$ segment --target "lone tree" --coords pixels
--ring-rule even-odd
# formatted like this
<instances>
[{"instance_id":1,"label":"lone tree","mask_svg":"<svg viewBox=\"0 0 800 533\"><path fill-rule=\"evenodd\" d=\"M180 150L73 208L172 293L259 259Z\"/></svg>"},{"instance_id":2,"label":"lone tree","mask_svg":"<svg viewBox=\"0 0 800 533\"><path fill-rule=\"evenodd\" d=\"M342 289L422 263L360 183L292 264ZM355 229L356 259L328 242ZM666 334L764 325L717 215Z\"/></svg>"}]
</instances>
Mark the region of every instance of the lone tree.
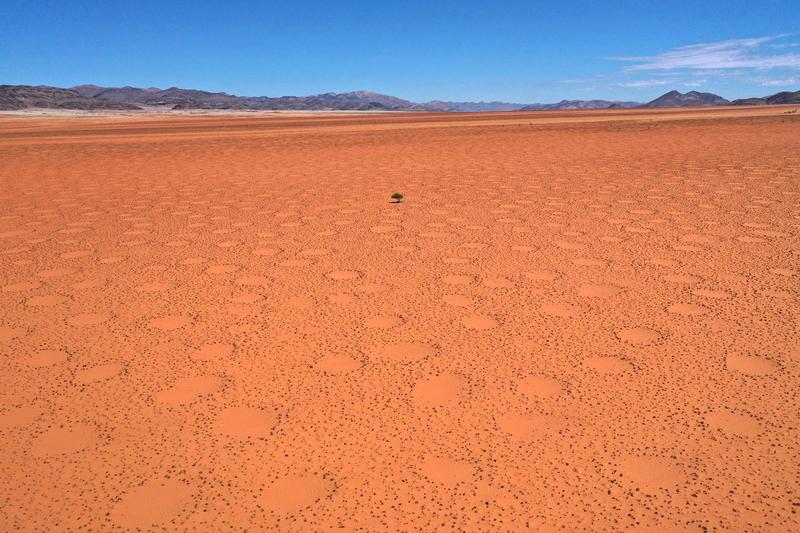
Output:
<instances>
[{"instance_id":1,"label":"lone tree","mask_svg":"<svg viewBox=\"0 0 800 533\"><path fill-rule=\"evenodd\" d=\"M404 196L400 193L394 193L391 197L394 201L394 203L399 203L402 201L403 197Z\"/></svg>"}]
</instances>

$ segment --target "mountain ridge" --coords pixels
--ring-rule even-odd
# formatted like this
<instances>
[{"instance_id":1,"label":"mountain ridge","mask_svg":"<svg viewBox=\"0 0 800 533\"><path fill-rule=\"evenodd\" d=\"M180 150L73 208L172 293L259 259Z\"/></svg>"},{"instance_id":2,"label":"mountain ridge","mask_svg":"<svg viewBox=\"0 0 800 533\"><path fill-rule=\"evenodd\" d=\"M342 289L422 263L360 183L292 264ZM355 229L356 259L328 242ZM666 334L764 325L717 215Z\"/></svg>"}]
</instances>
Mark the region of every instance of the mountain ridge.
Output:
<instances>
[{"instance_id":1,"label":"mountain ridge","mask_svg":"<svg viewBox=\"0 0 800 533\"><path fill-rule=\"evenodd\" d=\"M800 90L792 92L790 91L784 91L765 97L758 97L742 99L738 99L731 102L734 105L776 105L800 103Z\"/></svg>"},{"instance_id":2,"label":"mountain ridge","mask_svg":"<svg viewBox=\"0 0 800 533\"><path fill-rule=\"evenodd\" d=\"M615 101L593 99L595 100L561 100L560 102L549 104L529 104L518 110L521 111L546 110L569 110L588 109L629 108L642 106L640 102L624 101Z\"/></svg>"},{"instance_id":3,"label":"mountain ridge","mask_svg":"<svg viewBox=\"0 0 800 533\"><path fill-rule=\"evenodd\" d=\"M564 100L554 103L536 103L528 104L493 101L463 102L436 100L419 103L389 95L362 90L340 93L330 92L304 96L239 96L226 93L174 87L163 89L154 87L142 88L130 86L106 87L90 84L84 84L69 88L22 85L0 85L0 110L18 110L34 108L135 111L150 108L176 110L223 110L246 111L269 110L339 110L356 111L369 110L402 111L465 112L556 110L580 110L711 106L718 105L770 105L800 103L800 92L781 92L770 96L741 99L730 101L716 94L693 91L682 93L676 90L670 91L647 103L611 100Z\"/></svg>"}]
</instances>

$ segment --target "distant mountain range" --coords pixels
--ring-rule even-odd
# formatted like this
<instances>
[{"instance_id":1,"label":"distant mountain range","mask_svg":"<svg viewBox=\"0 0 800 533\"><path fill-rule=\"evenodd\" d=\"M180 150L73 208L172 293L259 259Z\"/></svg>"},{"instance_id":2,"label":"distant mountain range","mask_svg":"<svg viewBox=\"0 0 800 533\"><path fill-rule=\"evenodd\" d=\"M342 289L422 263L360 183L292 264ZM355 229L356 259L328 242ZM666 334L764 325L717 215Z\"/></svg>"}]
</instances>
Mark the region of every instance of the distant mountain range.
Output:
<instances>
[{"instance_id":1,"label":"distant mountain range","mask_svg":"<svg viewBox=\"0 0 800 533\"><path fill-rule=\"evenodd\" d=\"M576 110L581 109L590 110L616 108L629 108L640 107L642 104L638 102L624 101L590 100L563 100L557 103L547 104L532 104L526 105L518 109L522 111L547 110Z\"/></svg>"},{"instance_id":2,"label":"distant mountain range","mask_svg":"<svg viewBox=\"0 0 800 533\"><path fill-rule=\"evenodd\" d=\"M227 93L175 88L102 87L94 85L82 85L66 89L46 86L0 85L0 110L18 110L34 108L82 110L111 110L134 111L146 109L187 110L229 110L242 111L265 110L353 110L468 112L596 109L653 108L734 105L763 105L800 103L800 92L782 92L770 96L729 101L715 94L692 91L685 93L671 91L648 103L599 100L563 100L557 103L545 104L538 103L530 104L495 102L465 102L433 101L418 103L387 95L364 91L341 93L328 93L306 96L259 97L236 96Z\"/></svg>"}]
</instances>

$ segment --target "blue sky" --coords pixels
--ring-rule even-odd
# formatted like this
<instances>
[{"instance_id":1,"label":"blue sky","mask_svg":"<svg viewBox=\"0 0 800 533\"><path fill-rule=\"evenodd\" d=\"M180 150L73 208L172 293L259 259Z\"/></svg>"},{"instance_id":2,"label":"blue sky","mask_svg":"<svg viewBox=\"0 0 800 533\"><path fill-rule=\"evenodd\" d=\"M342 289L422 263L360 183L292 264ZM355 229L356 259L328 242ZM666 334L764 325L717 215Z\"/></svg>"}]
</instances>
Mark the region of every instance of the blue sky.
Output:
<instances>
[{"instance_id":1,"label":"blue sky","mask_svg":"<svg viewBox=\"0 0 800 533\"><path fill-rule=\"evenodd\" d=\"M731 99L800 89L800 1L707 0L702 2L639 1L545 2L530 1L460 2L415 1L324 2L216 1L177 2L168 0L127 2L0 0L0 83L69 86L80 84L189 87L248 95L297 95L365 89L415 100L497 100L528 103L577 98L649 100L671 89L710 91Z\"/></svg>"}]
</instances>

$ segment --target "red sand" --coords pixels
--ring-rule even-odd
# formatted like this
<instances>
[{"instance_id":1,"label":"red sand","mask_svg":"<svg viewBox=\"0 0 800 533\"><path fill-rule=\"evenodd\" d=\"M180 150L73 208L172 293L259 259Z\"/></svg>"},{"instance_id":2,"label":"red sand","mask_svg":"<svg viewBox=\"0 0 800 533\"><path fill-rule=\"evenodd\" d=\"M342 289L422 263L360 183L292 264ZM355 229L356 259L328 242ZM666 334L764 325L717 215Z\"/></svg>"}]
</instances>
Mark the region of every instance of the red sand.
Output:
<instances>
[{"instance_id":1,"label":"red sand","mask_svg":"<svg viewBox=\"0 0 800 533\"><path fill-rule=\"evenodd\" d=\"M0 465L0 522L5 530L152 528L217 531L232 528L419 530L622 529L788 531L798 529L800 327L800 119L779 108L526 114L0 119ZM395 191L407 197L400 205L388 202Z\"/></svg>"}]
</instances>

